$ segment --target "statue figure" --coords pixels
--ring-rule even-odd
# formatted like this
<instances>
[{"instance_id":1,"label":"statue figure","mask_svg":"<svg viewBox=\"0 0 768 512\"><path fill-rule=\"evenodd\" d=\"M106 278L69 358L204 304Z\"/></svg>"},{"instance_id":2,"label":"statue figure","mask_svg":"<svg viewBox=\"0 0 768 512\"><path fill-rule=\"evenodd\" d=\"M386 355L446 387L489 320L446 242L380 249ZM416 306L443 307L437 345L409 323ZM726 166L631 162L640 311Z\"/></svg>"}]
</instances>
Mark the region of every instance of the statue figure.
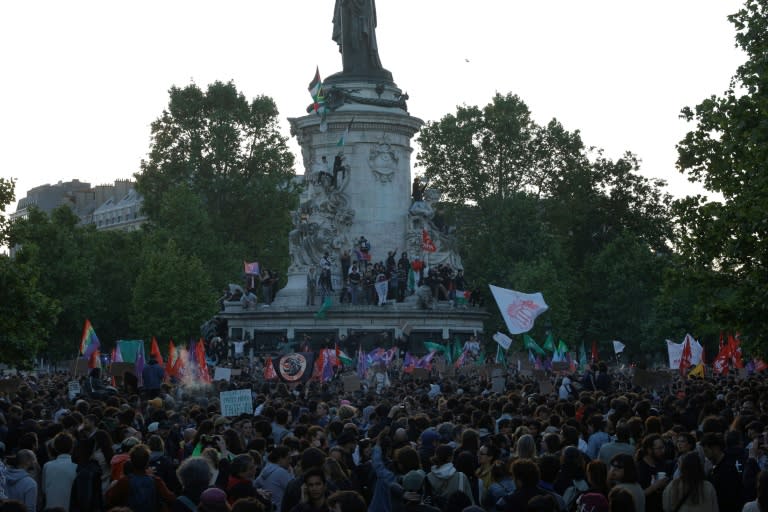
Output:
<instances>
[{"instance_id":1,"label":"statue figure","mask_svg":"<svg viewBox=\"0 0 768 512\"><path fill-rule=\"evenodd\" d=\"M332 39L337 43L342 54L343 73L358 75L371 75L375 77L385 76L391 79L391 74L383 68L379 58L375 30L377 25L376 16L375 0L336 0L334 10Z\"/></svg>"}]
</instances>

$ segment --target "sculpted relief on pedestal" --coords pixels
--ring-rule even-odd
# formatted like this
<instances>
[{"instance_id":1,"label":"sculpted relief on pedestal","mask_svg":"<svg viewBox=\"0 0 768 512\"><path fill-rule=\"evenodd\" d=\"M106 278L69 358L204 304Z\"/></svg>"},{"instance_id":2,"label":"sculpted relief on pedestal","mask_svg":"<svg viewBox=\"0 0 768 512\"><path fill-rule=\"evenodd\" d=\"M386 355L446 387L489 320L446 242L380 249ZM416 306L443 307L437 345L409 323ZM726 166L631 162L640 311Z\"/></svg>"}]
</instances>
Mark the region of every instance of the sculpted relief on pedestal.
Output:
<instances>
[{"instance_id":1,"label":"sculpted relief on pedestal","mask_svg":"<svg viewBox=\"0 0 768 512\"><path fill-rule=\"evenodd\" d=\"M382 141L371 148L369 158L369 166L376 180L383 183L391 182L399 163L399 158L391 144Z\"/></svg>"},{"instance_id":2,"label":"sculpted relief on pedestal","mask_svg":"<svg viewBox=\"0 0 768 512\"><path fill-rule=\"evenodd\" d=\"M289 234L289 252L291 260L289 271L304 271L307 267L317 264L325 252L336 253L349 245L349 231L354 218L354 211L350 208L348 199L343 191L346 187L349 179L349 169L343 165L343 156L337 155L336 169L332 169L325 156L311 160L305 183L308 189L308 199L304 200L293 214L293 229Z\"/></svg>"}]
</instances>

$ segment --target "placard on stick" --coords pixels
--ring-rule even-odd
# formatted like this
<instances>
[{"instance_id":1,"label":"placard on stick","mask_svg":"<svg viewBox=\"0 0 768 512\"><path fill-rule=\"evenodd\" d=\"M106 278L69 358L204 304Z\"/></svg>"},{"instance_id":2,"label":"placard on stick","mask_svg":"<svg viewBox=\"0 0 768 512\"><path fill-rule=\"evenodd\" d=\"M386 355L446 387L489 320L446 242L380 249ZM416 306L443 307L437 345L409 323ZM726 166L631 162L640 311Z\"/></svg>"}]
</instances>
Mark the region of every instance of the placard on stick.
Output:
<instances>
[{"instance_id":1,"label":"placard on stick","mask_svg":"<svg viewBox=\"0 0 768 512\"><path fill-rule=\"evenodd\" d=\"M221 411L222 415L228 417L237 416L241 414L253 415L252 393L250 389L243 389L238 390L221 392L220 397Z\"/></svg>"}]
</instances>

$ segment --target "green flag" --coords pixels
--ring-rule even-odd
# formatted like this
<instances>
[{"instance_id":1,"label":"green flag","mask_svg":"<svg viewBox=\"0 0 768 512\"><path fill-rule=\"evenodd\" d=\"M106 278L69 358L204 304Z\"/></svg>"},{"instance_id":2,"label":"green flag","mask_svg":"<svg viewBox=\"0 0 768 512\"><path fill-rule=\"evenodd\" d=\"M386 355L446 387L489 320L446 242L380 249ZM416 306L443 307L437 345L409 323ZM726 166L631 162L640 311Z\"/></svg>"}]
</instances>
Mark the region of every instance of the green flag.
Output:
<instances>
[{"instance_id":1,"label":"green flag","mask_svg":"<svg viewBox=\"0 0 768 512\"><path fill-rule=\"evenodd\" d=\"M541 356L545 356L546 354L545 352L531 337L526 334L524 337L524 348L532 351Z\"/></svg>"},{"instance_id":2,"label":"green flag","mask_svg":"<svg viewBox=\"0 0 768 512\"><path fill-rule=\"evenodd\" d=\"M553 334L549 334L547 337L545 342L542 348L549 351L553 353L557 350L556 349L554 342Z\"/></svg>"},{"instance_id":3,"label":"green flag","mask_svg":"<svg viewBox=\"0 0 768 512\"><path fill-rule=\"evenodd\" d=\"M480 354L476 361L476 365L481 366L479 365L484 365L486 361L486 355L484 350L483 349L480 353Z\"/></svg>"},{"instance_id":4,"label":"green flag","mask_svg":"<svg viewBox=\"0 0 768 512\"><path fill-rule=\"evenodd\" d=\"M584 342L582 341L579 352L579 364L580 370L584 370L586 368L587 364L587 356L585 348Z\"/></svg>"},{"instance_id":5,"label":"green flag","mask_svg":"<svg viewBox=\"0 0 768 512\"><path fill-rule=\"evenodd\" d=\"M506 365L506 351L503 350L501 346L497 344L497 351L495 361L497 364L501 364Z\"/></svg>"},{"instance_id":6,"label":"green flag","mask_svg":"<svg viewBox=\"0 0 768 512\"><path fill-rule=\"evenodd\" d=\"M437 352L445 352L447 351L446 346L438 343L435 343L431 341L424 341L423 343L428 352L436 351Z\"/></svg>"},{"instance_id":7,"label":"green flag","mask_svg":"<svg viewBox=\"0 0 768 512\"><path fill-rule=\"evenodd\" d=\"M326 297L321 307L314 315L315 319L326 319L326 313L327 309L331 307L332 303L332 297Z\"/></svg>"},{"instance_id":8,"label":"green flag","mask_svg":"<svg viewBox=\"0 0 768 512\"><path fill-rule=\"evenodd\" d=\"M453 353L452 361L456 361L460 357L463 351L463 346L460 341L459 338L454 338Z\"/></svg>"},{"instance_id":9,"label":"green flag","mask_svg":"<svg viewBox=\"0 0 768 512\"><path fill-rule=\"evenodd\" d=\"M565 356L569 350L569 347L567 346L563 340L559 340L557 351L561 353L564 357Z\"/></svg>"}]
</instances>

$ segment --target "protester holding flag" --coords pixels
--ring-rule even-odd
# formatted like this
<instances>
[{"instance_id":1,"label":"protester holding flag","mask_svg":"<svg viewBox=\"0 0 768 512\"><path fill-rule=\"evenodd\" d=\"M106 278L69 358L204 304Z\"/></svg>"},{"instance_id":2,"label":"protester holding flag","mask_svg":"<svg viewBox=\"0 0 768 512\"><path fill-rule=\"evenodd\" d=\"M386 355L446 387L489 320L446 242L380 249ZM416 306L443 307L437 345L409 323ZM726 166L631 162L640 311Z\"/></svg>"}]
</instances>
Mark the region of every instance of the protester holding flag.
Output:
<instances>
[{"instance_id":1,"label":"protester holding flag","mask_svg":"<svg viewBox=\"0 0 768 512\"><path fill-rule=\"evenodd\" d=\"M150 356L146 366L142 369L142 375L143 389L147 398L150 399L154 398L158 396L165 376L165 370L158 362L153 354L150 354Z\"/></svg>"}]
</instances>

